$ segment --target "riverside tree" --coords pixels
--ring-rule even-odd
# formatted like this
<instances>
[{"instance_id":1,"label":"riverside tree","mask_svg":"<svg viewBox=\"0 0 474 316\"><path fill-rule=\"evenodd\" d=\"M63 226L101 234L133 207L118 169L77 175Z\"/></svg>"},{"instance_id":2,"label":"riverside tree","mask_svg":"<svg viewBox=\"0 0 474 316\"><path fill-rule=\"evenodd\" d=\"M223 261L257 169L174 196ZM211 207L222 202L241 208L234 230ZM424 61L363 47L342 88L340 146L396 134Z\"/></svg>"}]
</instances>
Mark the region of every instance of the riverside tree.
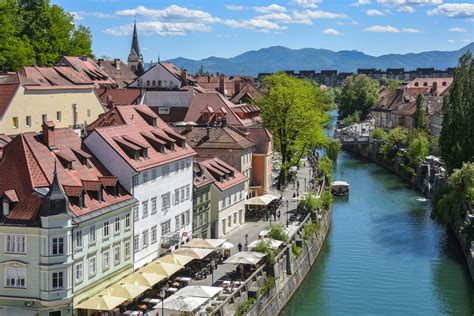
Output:
<instances>
[{"instance_id":1,"label":"riverside tree","mask_svg":"<svg viewBox=\"0 0 474 316\"><path fill-rule=\"evenodd\" d=\"M454 72L454 79L449 91L449 95L443 99L443 123L439 142L441 151L441 155L446 165L449 172L461 167L466 162L474 162L474 123L474 62L471 52L468 52L460 58L458 67Z\"/></svg>"},{"instance_id":2,"label":"riverside tree","mask_svg":"<svg viewBox=\"0 0 474 316\"><path fill-rule=\"evenodd\" d=\"M407 143L408 136L408 132L406 128L402 127L399 127L392 129L387 136L385 144L381 147L381 152L385 154L387 156L391 156L392 152L396 155L400 155L400 149L401 149L403 145Z\"/></svg>"},{"instance_id":3,"label":"riverside tree","mask_svg":"<svg viewBox=\"0 0 474 316\"><path fill-rule=\"evenodd\" d=\"M56 64L62 56L67 55L80 56L78 55L92 56L92 37L89 29L79 24L77 28L73 22L73 16L58 5L50 4L49 0L36 1L26 0L5 0L0 2L0 69L7 69L11 71L15 71L25 66L31 66L35 64L42 66L51 66Z\"/></svg>"},{"instance_id":4,"label":"riverside tree","mask_svg":"<svg viewBox=\"0 0 474 316\"><path fill-rule=\"evenodd\" d=\"M409 144L408 149L408 155L412 164L416 168L420 164L429 153L430 145L428 139L423 131L417 131Z\"/></svg>"},{"instance_id":5,"label":"riverside tree","mask_svg":"<svg viewBox=\"0 0 474 316\"><path fill-rule=\"evenodd\" d=\"M424 102L424 98L423 94L419 94L416 101L416 110L414 116L414 128L417 129L425 129L426 125L425 109Z\"/></svg>"},{"instance_id":6,"label":"riverside tree","mask_svg":"<svg viewBox=\"0 0 474 316\"><path fill-rule=\"evenodd\" d=\"M280 174L279 183L282 184L286 178L290 167L298 164L302 156L309 150L326 145L328 141L324 134L323 128L329 119L328 110L332 109L331 97L313 83L309 81L294 78L283 73L278 73L265 78L264 83L265 95L256 102L260 108L265 127L269 129L273 135L275 143L275 147L282 157L282 169Z\"/></svg>"},{"instance_id":7,"label":"riverside tree","mask_svg":"<svg viewBox=\"0 0 474 316\"><path fill-rule=\"evenodd\" d=\"M377 80L372 79L365 75L359 75L355 76L351 76L347 78L342 87L339 99L338 113L341 120L357 112L359 112L361 120L365 120L369 113L371 107L378 101L379 95L379 84Z\"/></svg>"}]
</instances>

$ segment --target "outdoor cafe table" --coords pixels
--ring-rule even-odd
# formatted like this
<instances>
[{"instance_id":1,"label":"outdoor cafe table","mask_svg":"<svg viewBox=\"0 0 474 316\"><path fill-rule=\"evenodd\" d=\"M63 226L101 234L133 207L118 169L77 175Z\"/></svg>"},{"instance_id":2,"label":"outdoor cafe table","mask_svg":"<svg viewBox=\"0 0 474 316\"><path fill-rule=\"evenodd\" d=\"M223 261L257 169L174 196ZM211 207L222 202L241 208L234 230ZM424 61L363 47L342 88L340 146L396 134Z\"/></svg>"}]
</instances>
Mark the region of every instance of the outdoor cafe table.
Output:
<instances>
[{"instance_id":1,"label":"outdoor cafe table","mask_svg":"<svg viewBox=\"0 0 474 316\"><path fill-rule=\"evenodd\" d=\"M178 277L174 279L181 282L189 282L193 279L189 277Z\"/></svg>"}]
</instances>

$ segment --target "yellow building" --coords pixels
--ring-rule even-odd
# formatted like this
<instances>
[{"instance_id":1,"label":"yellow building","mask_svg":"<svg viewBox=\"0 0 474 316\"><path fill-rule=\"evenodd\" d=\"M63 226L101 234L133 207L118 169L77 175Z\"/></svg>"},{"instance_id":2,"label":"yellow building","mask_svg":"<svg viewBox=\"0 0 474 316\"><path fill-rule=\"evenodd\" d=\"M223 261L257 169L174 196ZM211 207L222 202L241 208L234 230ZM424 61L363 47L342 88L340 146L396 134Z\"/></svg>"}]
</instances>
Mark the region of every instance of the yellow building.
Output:
<instances>
[{"instance_id":1,"label":"yellow building","mask_svg":"<svg viewBox=\"0 0 474 316\"><path fill-rule=\"evenodd\" d=\"M27 67L16 73L0 74L0 134L13 135L28 132L40 132L42 123L46 121L53 121L56 127L60 128L65 127L82 128L87 124L94 121L104 110L94 90L94 82L81 73L70 67Z\"/></svg>"}]
</instances>

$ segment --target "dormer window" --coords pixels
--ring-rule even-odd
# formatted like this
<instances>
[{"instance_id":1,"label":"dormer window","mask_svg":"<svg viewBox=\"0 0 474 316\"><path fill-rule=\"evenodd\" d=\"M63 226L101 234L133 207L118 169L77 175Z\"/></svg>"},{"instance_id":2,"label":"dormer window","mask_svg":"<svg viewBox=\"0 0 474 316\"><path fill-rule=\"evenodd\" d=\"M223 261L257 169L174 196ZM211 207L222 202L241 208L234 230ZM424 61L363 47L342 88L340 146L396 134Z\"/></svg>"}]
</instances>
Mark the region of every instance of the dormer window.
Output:
<instances>
[{"instance_id":1,"label":"dormer window","mask_svg":"<svg viewBox=\"0 0 474 316\"><path fill-rule=\"evenodd\" d=\"M419 86L419 83L417 82L415 82L414 86L417 87Z\"/></svg>"},{"instance_id":2,"label":"dormer window","mask_svg":"<svg viewBox=\"0 0 474 316\"><path fill-rule=\"evenodd\" d=\"M442 82L442 86L447 86L447 82Z\"/></svg>"},{"instance_id":3,"label":"dormer window","mask_svg":"<svg viewBox=\"0 0 474 316\"><path fill-rule=\"evenodd\" d=\"M7 198L3 198L2 207L2 212L3 216L8 216L10 213L10 203L8 199Z\"/></svg>"}]
</instances>

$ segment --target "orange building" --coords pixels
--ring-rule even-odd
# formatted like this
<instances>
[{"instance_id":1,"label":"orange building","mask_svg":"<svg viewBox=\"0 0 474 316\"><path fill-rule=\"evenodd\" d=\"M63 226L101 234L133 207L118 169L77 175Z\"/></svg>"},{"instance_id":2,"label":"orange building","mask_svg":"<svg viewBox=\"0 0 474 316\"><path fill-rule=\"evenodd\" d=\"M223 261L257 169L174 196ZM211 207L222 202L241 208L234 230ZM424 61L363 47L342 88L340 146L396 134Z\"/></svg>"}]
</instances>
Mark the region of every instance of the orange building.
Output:
<instances>
[{"instance_id":1,"label":"orange building","mask_svg":"<svg viewBox=\"0 0 474 316\"><path fill-rule=\"evenodd\" d=\"M264 128L249 128L247 137L255 144L252 155L252 177L250 187L252 190L248 193L258 196L268 193L272 186L272 170L273 148L272 136L268 130Z\"/></svg>"}]
</instances>

